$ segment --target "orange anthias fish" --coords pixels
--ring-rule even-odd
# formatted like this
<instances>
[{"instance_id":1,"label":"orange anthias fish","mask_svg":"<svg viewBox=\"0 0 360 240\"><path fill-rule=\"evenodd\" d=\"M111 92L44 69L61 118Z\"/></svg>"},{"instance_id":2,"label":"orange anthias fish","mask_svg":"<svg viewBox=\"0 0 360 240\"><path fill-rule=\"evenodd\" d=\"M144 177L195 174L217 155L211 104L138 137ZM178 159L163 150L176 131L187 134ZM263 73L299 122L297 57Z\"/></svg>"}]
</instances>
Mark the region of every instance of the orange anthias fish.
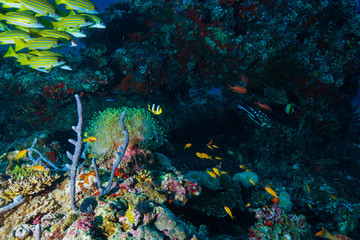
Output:
<instances>
[{"instance_id":1,"label":"orange anthias fish","mask_svg":"<svg viewBox=\"0 0 360 240\"><path fill-rule=\"evenodd\" d=\"M190 148L192 144L191 143L187 143L184 147L184 149Z\"/></svg>"},{"instance_id":2,"label":"orange anthias fish","mask_svg":"<svg viewBox=\"0 0 360 240\"><path fill-rule=\"evenodd\" d=\"M34 170L39 171L43 171L47 169L47 168L41 165L36 165L38 166L32 166L31 169Z\"/></svg>"},{"instance_id":3,"label":"orange anthias fish","mask_svg":"<svg viewBox=\"0 0 360 240\"><path fill-rule=\"evenodd\" d=\"M217 178L217 175L215 173L208 170L206 170L206 174L207 172L211 177L216 178Z\"/></svg>"},{"instance_id":4,"label":"orange anthias fish","mask_svg":"<svg viewBox=\"0 0 360 240\"><path fill-rule=\"evenodd\" d=\"M236 218L237 217L234 217L230 209L226 206L224 206L224 208L227 213L231 218L232 220Z\"/></svg>"},{"instance_id":5,"label":"orange anthias fish","mask_svg":"<svg viewBox=\"0 0 360 240\"><path fill-rule=\"evenodd\" d=\"M91 142L89 143L97 141L97 138L92 136L90 137L88 137L82 141L85 142Z\"/></svg>"},{"instance_id":6,"label":"orange anthias fish","mask_svg":"<svg viewBox=\"0 0 360 240\"><path fill-rule=\"evenodd\" d=\"M256 104L260 107L266 110L271 111L272 111L271 106L270 108L267 104L263 103L261 103L258 99L258 102Z\"/></svg>"},{"instance_id":7,"label":"orange anthias fish","mask_svg":"<svg viewBox=\"0 0 360 240\"><path fill-rule=\"evenodd\" d=\"M253 183L253 186L255 186L255 182L251 179L249 179L249 181L252 185Z\"/></svg>"},{"instance_id":8,"label":"orange anthias fish","mask_svg":"<svg viewBox=\"0 0 360 240\"><path fill-rule=\"evenodd\" d=\"M212 157L213 156L209 156L209 155L205 153L201 153L203 159L210 159L211 161Z\"/></svg>"},{"instance_id":9,"label":"orange anthias fish","mask_svg":"<svg viewBox=\"0 0 360 240\"><path fill-rule=\"evenodd\" d=\"M228 89L232 89L233 92L236 92L241 94L245 94L247 93L247 89L245 87L239 86L232 86Z\"/></svg>"},{"instance_id":10,"label":"orange anthias fish","mask_svg":"<svg viewBox=\"0 0 360 240\"><path fill-rule=\"evenodd\" d=\"M278 197L275 191L269 187L265 187L265 190L274 197L277 198L278 198Z\"/></svg>"},{"instance_id":11,"label":"orange anthias fish","mask_svg":"<svg viewBox=\"0 0 360 240\"><path fill-rule=\"evenodd\" d=\"M25 156L27 152L26 148L25 150L22 150L18 152L15 158L16 161L17 159L17 161L22 158L25 157Z\"/></svg>"},{"instance_id":12,"label":"orange anthias fish","mask_svg":"<svg viewBox=\"0 0 360 240\"><path fill-rule=\"evenodd\" d=\"M329 232L322 226L322 230L316 233L315 236L332 240L353 240L353 239L343 235L339 234L335 234L333 235Z\"/></svg>"},{"instance_id":13,"label":"orange anthias fish","mask_svg":"<svg viewBox=\"0 0 360 240\"><path fill-rule=\"evenodd\" d=\"M249 81L246 75L242 74L241 75L241 79L244 84L247 85Z\"/></svg>"},{"instance_id":14,"label":"orange anthias fish","mask_svg":"<svg viewBox=\"0 0 360 240\"><path fill-rule=\"evenodd\" d=\"M206 144L206 146L208 146L212 144L213 143L213 139L210 139L209 143Z\"/></svg>"}]
</instances>

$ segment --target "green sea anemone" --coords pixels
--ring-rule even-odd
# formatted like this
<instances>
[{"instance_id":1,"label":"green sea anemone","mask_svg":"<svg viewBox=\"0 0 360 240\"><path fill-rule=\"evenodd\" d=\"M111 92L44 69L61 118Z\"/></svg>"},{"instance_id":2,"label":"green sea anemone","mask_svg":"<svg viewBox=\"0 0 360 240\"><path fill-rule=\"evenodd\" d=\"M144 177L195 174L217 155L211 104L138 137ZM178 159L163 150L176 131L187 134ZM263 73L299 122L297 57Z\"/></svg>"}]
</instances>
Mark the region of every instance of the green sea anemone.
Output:
<instances>
[{"instance_id":1,"label":"green sea anemone","mask_svg":"<svg viewBox=\"0 0 360 240\"><path fill-rule=\"evenodd\" d=\"M109 108L103 111L96 113L94 117L90 122L89 126L87 129L88 134L97 138L97 141L91 143L91 147L90 151L97 157L108 157L113 156L114 153L124 141L124 137L122 133L122 129L120 123L120 117L122 112L125 111L125 125L129 133L129 148L133 147L134 145L138 145L143 148L155 148L159 147L163 144L164 138L163 132L154 116L148 111L142 108L133 108L124 107L120 108Z\"/></svg>"}]
</instances>

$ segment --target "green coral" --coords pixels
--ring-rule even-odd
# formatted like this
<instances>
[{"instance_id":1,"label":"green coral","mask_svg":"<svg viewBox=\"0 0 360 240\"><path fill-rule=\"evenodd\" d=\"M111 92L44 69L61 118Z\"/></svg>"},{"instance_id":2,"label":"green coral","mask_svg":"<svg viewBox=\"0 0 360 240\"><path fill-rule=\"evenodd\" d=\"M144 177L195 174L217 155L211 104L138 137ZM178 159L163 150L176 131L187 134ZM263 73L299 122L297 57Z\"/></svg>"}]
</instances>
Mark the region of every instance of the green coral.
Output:
<instances>
[{"instance_id":1,"label":"green coral","mask_svg":"<svg viewBox=\"0 0 360 240\"><path fill-rule=\"evenodd\" d=\"M109 108L101 112L96 113L94 117L90 122L87 132L92 136L96 136L97 140L91 144L91 152L98 157L106 157L113 156L114 153L123 142L124 138L122 134L122 129L119 121L122 111L126 112L124 123L129 133L129 145L130 147L137 144L144 148L156 148L162 145L164 140L164 134L157 121L150 112L142 108L133 108L123 107L121 108Z\"/></svg>"},{"instance_id":2,"label":"green coral","mask_svg":"<svg viewBox=\"0 0 360 240\"><path fill-rule=\"evenodd\" d=\"M34 171L29 167L23 165L21 168L19 165L16 165L12 171L11 172L11 176L17 180L21 180L22 178L26 178L32 175Z\"/></svg>"}]
</instances>

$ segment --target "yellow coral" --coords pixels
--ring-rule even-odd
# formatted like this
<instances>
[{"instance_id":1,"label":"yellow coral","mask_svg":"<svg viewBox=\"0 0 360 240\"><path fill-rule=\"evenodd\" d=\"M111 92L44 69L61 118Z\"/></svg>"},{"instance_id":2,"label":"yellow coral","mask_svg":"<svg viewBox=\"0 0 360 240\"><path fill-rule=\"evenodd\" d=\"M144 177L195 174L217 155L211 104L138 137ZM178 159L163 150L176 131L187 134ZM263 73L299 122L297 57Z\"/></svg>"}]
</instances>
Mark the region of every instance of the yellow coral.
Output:
<instances>
[{"instance_id":1,"label":"yellow coral","mask_svg":"<svg viewBox=\"0 0 360 240\"><path fill-rule=\"evenodd\" d=\"M129 204L128 208L125 214L125 216L129 221L132 225L134 222L134 216L132 211L133 209L133 207Z\"/></svg>"}]
</instances>

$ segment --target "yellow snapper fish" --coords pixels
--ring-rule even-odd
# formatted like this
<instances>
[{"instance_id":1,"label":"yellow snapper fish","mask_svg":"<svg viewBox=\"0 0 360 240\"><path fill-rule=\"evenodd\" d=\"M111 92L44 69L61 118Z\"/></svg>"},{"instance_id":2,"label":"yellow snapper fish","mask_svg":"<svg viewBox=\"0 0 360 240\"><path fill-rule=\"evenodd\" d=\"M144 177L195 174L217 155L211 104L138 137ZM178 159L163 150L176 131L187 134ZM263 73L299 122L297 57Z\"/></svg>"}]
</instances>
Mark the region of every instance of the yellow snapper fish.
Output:
<instances>
[{"instance_id":1,"label":"yellow snapper fish","mask_svg":"<svg viewBox=\"0 0 360 240\"><path fill-rule=\"evenodd\" d=\"M55 7L50 3L46 0L18 0L20 3L21 4L20 11L30 10L36 13L35 16L35 17L44 16L48 16L57 19L59 18L59 16L55 11Z\"/></svg>"},{"instance_id":2,"label":"yellow snapper fish","mask_svg":"<svg viewBox=\"0 0 360 240\"><path fill-rule=\"evenodd\" d=\"M159 104L156 108L156 105L154 104L152 104L151 108L149 104L148 106L148 110L154 114L156 115L160 115L162 113L162 109Z\"/></svg>"},{"instance_id":3,"label":"yellow snapper fish","mask_svg":"<svg viewBox=\"0 0 360 240\"><path fill-rule=\"evenodd\" d=\"M223 160L223 158L216 156L215 155L215 159L218 160Z\"/></svg>"},{"instance_id":4,"label":"yellow snapper fish","mask_svg":"<svg viewBox=\"0 0 360 240\"><path fill-rule=\"evenodd\" d=\"M61 18L61 20L57 22L52 21L52 23L54 27L55 30L57 30L60 28L79 28L88 26L94 24L93 20L90 18L85 16L77 15L72 15L65 17Z\"/></svg>"},{"instance_id":5,"label":"yellow snapper fish","mask_svg":"<svg viewBox=\"0 0 360 240\"><path fill-rule=\"evenodd\" d=\"M82 32L83 31L79 28L64 28L60 27L56 30L66 32L70 34L74 37L78 38L82 38L86 37L86 34Z\"/></svg>"},{"instance_id":6,"label":"yellow snapper fish","mask_svg":"<svg viewBox=\"0 0 360 240\"><path fill-rule=\"evenodd\" d=\"M11 31L7 31L0 33L0 40L1 44L13 44L15 43L15 39L20 39L26 42L27 41L28 41L34 38L28 33L21 30L13 30Z\"/></svg>"},{"instance_id":7,"label":"yellow snapper fish","mask_svg":"<svg viewBox=\"0 0 360 240\"><path fill-rule=\"evenodd\" d=\"M94 24L89 26L89 28L106 28L106 26L102 19L99 17L95 15L85 14L79 14L82 16L88 17L92 19L94 23Z\"/></svg>"},{"instance_id":8,"label":"yellow snapper fish","mask_svg":"<svg viewBox=\"0 0 360 240\"><path fill-rule=\"evenodd\" d=\"M231 218L233 220L237 217L234 217L230 209L226 206L224 206L224 208L227 213Z\"/></svg>"},{"instance_id":9,"label":"yellow snapper fish","mask_svg":"<svg viewBox=\"0 0 360 240\"><path fill-rule=\"evenodd\" d=\"M0 0L0 3L2 3L2 7L5 8L17 8L17 9L21 8L21 3L18 1L1 0Z\"/></svg>"},{"instance_id":10,"label":"yellow snapper fish","mask_svg":"<svg viewBox=\"0 0 360 240\"><path fill-rule=\"evenodd\" d=\"M47 56L60 57L60 58L64 56L60 54L55 52L47 51L31 50L33 51L31 51L28 53L36 56Z\"/></svg>"},{"instance_id":11,"label":"yellow snapper fish","mask_svg":"<svg viewBox=\"0 0 360 240\"><path fill-rule=\"evenodd\" d=\"M5 57L12 57L16 58L16 59L20 64L21 62L22 61L28 60L34 57L36 55L34 55L30 53L16 53L10 45L7 51L4 56Z\"/></svg>"},{"instance_id":12,"label":"yellow snapper fish","mask_svg":"<svg viewBox=\"0 0 360 240\"><path fill-rule=\"evenodd\" d=\"M87 0L55 0L56 5L64 4L66 5L65 8L67 9L71 9L76 10L83 13L92 14L98 14L99 12L97 11L95 6L91 1Z\"/></svg>"},{"instance_id":13,"label":"yellow snapper fish","mask_svg":"<svg viewBox=\"0 0 360 240\"><path fill-rule=\"evenodd\" d=\"M44 25L34 16L27 12L7 12L5 15L0 13L0 20L4 20L9 24L25 27L30 28L44 28Z\"/></svg>"},{"instance_id":14,"label":"yellow snapper fish","mask_svg":"<svg viewBox=\"0 0 360 240\"><path fill-rule=\"evenodd\" d=\"M65 39L69 41L74 37L70 34L66 32L57 31L52 29L45 29L40 31L39 30L38 34L43 37L50 37L60 39Z\"/></svg>"},{"instance_id":15,"label":"yellow snapper fish","mask_svg":"<svg viewBox=\"0 0 360 240\"><path fill-rule=\"evenodd\" d=\"M15 51L18 51L22 49L27 48L31 50L36 50L34 49L43 50L47 50L49 49L58 47L63 46L66 44L66 41L50 37L40 37L38 38L32 39L26 42L23 41L18 39L15 39Z\"/></svg>"},{"instance_id":16,"label":"yellow snapper fish","mask_svg":"<svg viewBox=\"0 0 360 240\"><path fill-rule=\"evenodd\" d=\"M21 65L27 65L32 68L39 71L48 73L49 70L55 67L57 67L65 64L65 61L57 57L47 56L41 56L39 57L34 57L29 60L22 59L21 61Z\"/></svg>"},{"instance_id":17,"label":"yellow snapper fish","mask_svg":"<svg viewBox=\"0 0 360 240\"><path fill-rule=\"evenodd\" d=\"M11 29L4 23L0 22L0 31L10 31Z\"/></svg>"}]
</instances>

